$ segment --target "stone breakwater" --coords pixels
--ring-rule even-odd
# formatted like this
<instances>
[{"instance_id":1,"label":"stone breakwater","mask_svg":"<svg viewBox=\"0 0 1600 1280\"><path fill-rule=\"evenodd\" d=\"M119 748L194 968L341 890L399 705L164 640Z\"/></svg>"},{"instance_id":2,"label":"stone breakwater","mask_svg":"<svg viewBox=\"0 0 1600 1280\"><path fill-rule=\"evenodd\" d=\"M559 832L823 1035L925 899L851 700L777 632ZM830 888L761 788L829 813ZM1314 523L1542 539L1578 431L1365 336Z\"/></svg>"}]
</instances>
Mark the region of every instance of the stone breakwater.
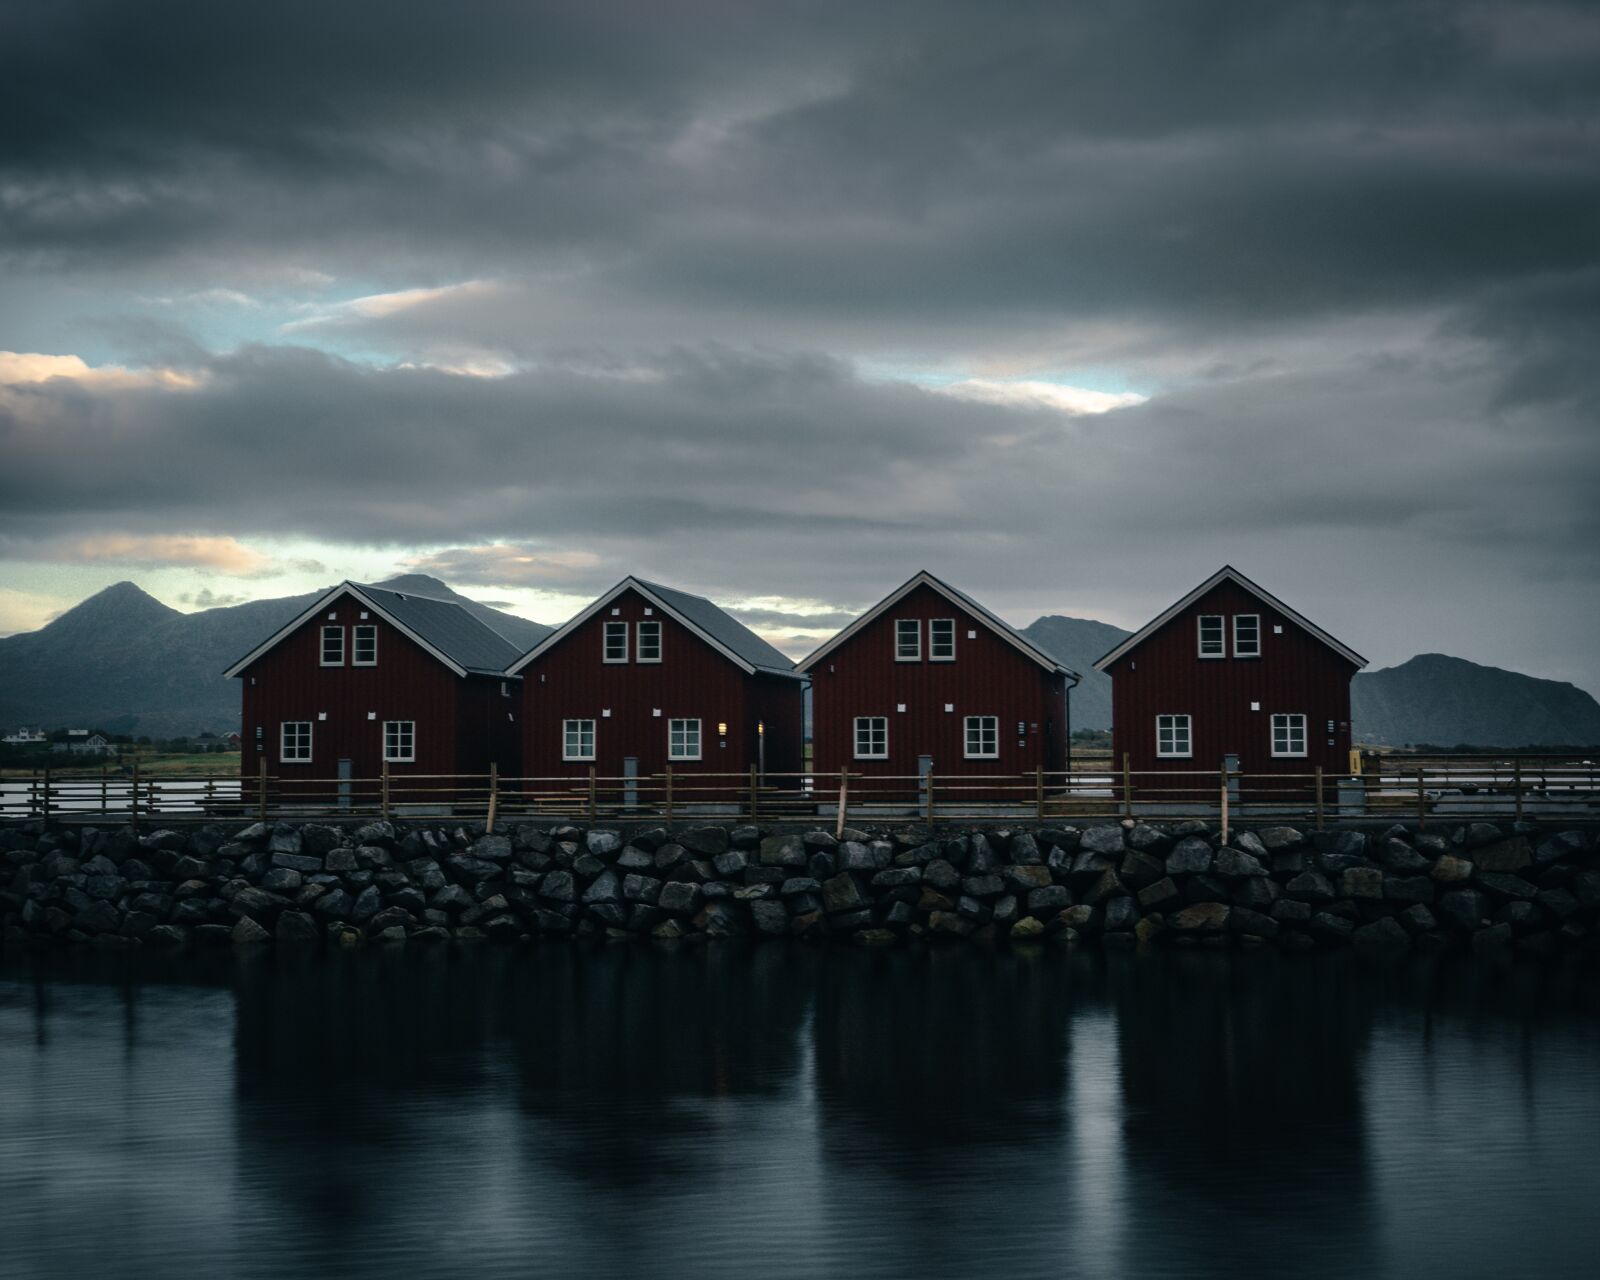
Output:
<instances>
[{"instance_id":1,"label":"stone breakwater","mask_svg":"<svg viewBox=\"0 0 1600 1280\"><path fill-rule=\"evenodd\" d=\"M833 833L706 825L669 829L530 824L487 835L481 825L280 823L149 831L29 824L0 829L0 935L7 945L181 946L191 944L368 944L483 939L498 942L583 938L699 941L732 937L841 939L868 946L943 940L1305 949L1346 944L1383 953L1463 947L1543 953L1600 945L1600 854L1593 831L1472 823L1453 830L1305 831L1285 825L1232 832L1227 843L1202 822L951 831L915 826Z\"/></svg>"}]
</instances>

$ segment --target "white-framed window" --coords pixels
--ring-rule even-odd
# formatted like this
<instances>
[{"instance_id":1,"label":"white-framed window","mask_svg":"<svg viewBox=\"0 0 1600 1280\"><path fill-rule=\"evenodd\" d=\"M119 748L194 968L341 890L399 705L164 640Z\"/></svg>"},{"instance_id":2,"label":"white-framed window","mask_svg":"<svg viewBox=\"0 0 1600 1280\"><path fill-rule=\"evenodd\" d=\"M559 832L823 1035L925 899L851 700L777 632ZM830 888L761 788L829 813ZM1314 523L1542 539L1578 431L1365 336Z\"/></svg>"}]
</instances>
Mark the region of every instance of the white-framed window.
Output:
<instances>
[{"instance_id":1,"label":"white-framed window","mask_svg":"<svg viewBox=\"0 0 1600 1280\"><path fill-rule=\"evenodd\" d=\"M604 624L603 651L603 662L608 663L626 663L628 659L628 623L624 621L613 622L609 621Z\"/></svg>"},{"instance_id":2,"label":"white-framed window","mask_svg":"<svg viewBox=\"0 0 1600 1280\"><path fill-rule=\"evenodd\" d=\"M1161 758L1188 758L1192 756L1192 720L1189 714L1161 714L1156 717L1157 741L1157 756Z\"/></svg>"},{"instance_id":3,"label":"white-framed window","mask_svg":"<svg viewBox=\"0 0 1600 1280\"><path fill-rule=\"evenodd\" d=\"M991 715L965 716L964 722L965 734L965 759L998 759L998 717Z\"/></svg>"},{"instance_id":4,"label":"white-framed window","mask_svg":"<svg viewBox=\"0 0 1600 1280\"><path fill-rule=\"evenodd\" d=\"M895 653L896 661L921 661L921 623L919 619L896 619L896 646Z\"/></svg>"},{"instance_id":5,"label":"white-framed window","mask_svg":"<svg viewBox=\"0 0 1600 1280\"><path fill-rule=\"evenodd\" d=\"M956 625L954 619L932 619L929 623L929 661L954 661L956 656Z\"/></svg>"},{"instance_id":6,"label":"white-framed window","mask_svg":"<svg viewBox=\"0 0 1600 1280\"><path fill-rule=\"evenodd\" d=\"M636 626L636 660L641 663L660 663L662 659L662 625L660 621L641 621Z\"/></svg>"},{"instance_id":7,"label":"white-framed window","mask_svg":"<svg viewBox=\"0 0 1600 1280\"><path fill-rule=\"evenodd\" d=\"M1250 658L1259 657L1261 653L1261 639L1260 616L1256 614L1238 614L1233 616L1233 657L1238 658Z\"/></svg>"},{"instance_id":8,"label":"white-framed window","mask_svg":"<svg viewBox=\"0 0 1600 1280\"><path fill-rule=\"evenodd\" d=\"M888 718L884 716L863 716L854 718L855 759L887 759Z\"/></svg>"},{"instance_id":9,"label":"white-framed window","mask_svg":"<svg viewBox=\"0 0 1600 1280\"><path fill-rule=\"evenodd\" d=\"M1305 757L1307 753L1307 716L1302 713L1281 713L1272 715L1272 740L1271 753L1273 757Z\"/></svg>"},{"instance_id":10,"label":"white-framed window","mask_svg":"<svg viewBox=\"0 0 1600 1280\"><path fill-rule=\"evenodd\" d=\"M384 761L391 763L409 763L415 761L415 723L409 721L384 721Z\"/></svg>"},{"instance_id":11,"label":"white-framed window","mask_svg":"<svg viewBox=\"0 0 1600 1280\"><path fill-rule=\"evenodd\" d=\"M312 721L287 721L280 724L280 763L309 763L312 759Z\"/></svg>"},{"instance_id":12,"label":"white-framed window","mask_svg":"<svg viewBox=\"0 0 1600 1280\"><path fill-rule=\"evenodd\" d=\"M696 761L701 759L701 722L697 717L687 719L669 719L669 759Z\"/></svg>"},{"instance_id":13,"label":"white-framed window","mask_svg":"<svg viewBox=\"0 0 1600 1280\"><path fill-rule=\"evenodd\" d=\"M345 633L342 625L324 625L321 630L320 666L343 666L345 662Z\"/></svg>"},{"instance_id":14,"label":"white-framed window","mask_svg":"<svg viewBox=\"0 0 1600 1280\"><path fill-rule=\"evenodd\" d=\"M1202 658L1222 658L1226 657L1224 631L1224 615L1198 615L1198 656Z\"/></svg>"},{"instance_id":15,"label":"white-framed window","mask_svg":"<svg viewBox=\"0 0 1600 1280\"><path fill-rule=\"evenodd\" d=\"M353 627L352 650L352 664L356 666L377 666L377 626L373 624L358 624Z\"/></svg>"},{"instance_id":16,"label":"white-framed window","mask_svg":"<svg viewBox=\"0 0 1600 1280\"><path fill-rule=\"evenodd\" d=\"M563 721L563 760L572 761L593 761L595 757L595 719L568 719Z\"/></svg>"}]
</instances>

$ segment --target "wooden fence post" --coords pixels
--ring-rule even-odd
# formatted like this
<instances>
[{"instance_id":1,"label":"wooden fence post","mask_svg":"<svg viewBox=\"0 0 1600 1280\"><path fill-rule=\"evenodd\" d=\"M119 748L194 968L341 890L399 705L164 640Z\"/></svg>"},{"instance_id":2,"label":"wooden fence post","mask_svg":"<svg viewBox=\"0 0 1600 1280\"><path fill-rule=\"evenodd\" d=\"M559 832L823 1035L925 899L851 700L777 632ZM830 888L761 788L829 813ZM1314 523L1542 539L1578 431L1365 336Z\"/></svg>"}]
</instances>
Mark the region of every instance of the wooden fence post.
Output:
<instances>
[{"instance_id":1,"label":"wooden fence post","mask_svg":"<svg viewBox=\"0 0 1600 1280\"><path fill-rule=\"evenodd\" d=\"M131 777L130 828L137 833L138 824L139 777L138 757L136 753L132 764Z\"/></svg>"},{"instance_id":2,"label":"wooden fence post","mask_svg":"<svg viewBox=\"0 0 1600 1280\"><path fill-rule=\"evenodd\" d=\"M673 818L673 772L672 767L669 763L665 769L665 786L664 819L669 828Z\"/></svg>"},{"instance_id":3,"label":"wooden fence post","mask_svg":"<svg viewBox=\"0 0 1600 1280\"><path fill-rule=\"evenodd\" d=\"M108 770L106 765L102 762L101 773L101 807L100 812L103 817L108 812Z\"/></svg>"},{"instance_id":4,"label":"wooden fence post","mask_svg":"<svg viewBox=\"0 0 1600 1280\"><path fill-rule=\"evenodd\" d=\"M1230 831L1229 793L1226 767L1222 771L1222 780L1220 790L1220 824L1221 844L1226 845L1229 839Z\"/></svg>"},{"instance_id":5,"label":"wooden fence post","mask_svg":"<svg viewBox=\"0 0 1600 1280\"><path fill-rule=\"evenodd\" d=\"M380 786L380 810L382 819L386 820L390 817L391 799L391 783L389 763L386 759L381 765Z\"/></svg>"},{"instance_id":6,"label":"wooden fence post","mask_svg":"<svg viewBox=\"0 0 1600 1280\"><path fill-rule=\"evenodd\" d=\"M931 827L935 820L935 783L933 770L931 768L925 776L925 820Z\"/></svg>"},{"instance_id":7,"label":"wooden fence post","mask_svg":"<svg viewBox=\"0 0 1600 1280\"><path fill-rule=\"evenodd\" d=\"M1315 802L1316 828L1319 832L1324 829L1324 771L1322 766L1318 765L1315 769L1315 783L1316 791Z\"/></svg>"},{"instance_id":8,"label":"wooden fence post","mask_svg":"<svg viewBox=\"0 0 1600 1280\"><path fill-rule=\"evenodd\" d=\"M47 766L43 771L43 782L41 815L47 823L50 816L50 770Z\"/></svg>"},{"instance_id":9,"label":"wooden fence post","mask_svg":"<svg viewBox=\"0 0 1600 1280\"><path fill-rule=\"evenodd\" d=\"M257 805L259 822L265 823L268 809L268 783L267 760L264 754L259 758L258 765Z\"/></svg>"},{"instance_id":10,"label":"wooden fence post","mask_svg":"<svg viewBox=\"0 0 1600 1280\"><path fill-rule=\"evenodd\" d=\"M751 765L749 771L750 818L752 825L758 821L759 813L759 786L758 771L756 765Z\"/></svg>"},{"instance_id":11,"label":"wooden fence post","mask_svg":"<svg viewBox=\"0 0 1600 1280\"><path fill-rule=\"evenodd\" d=\"M588 817L591 822L597 819L598 813L598 794L596 765L591 764L588 768Z\"/></svg>"},{"instance_id":12,"label":"wooden fence post","mask_svg":"<svg viewBox=\"0 0 1600 1280\"><path fill-rule=\"evenodd\" d=\"M848 768L841 768L837 804L836 839L842 839L845 824L848 793Z\"/></svg>"},{"instance_id":13,"label":"wooden fence post","mask_svg":"<svg viewBox=\"0 0 1600 1280\"><path fill-rule=\"evenodd\" d=\"M1516 820L1520 822L1523 816L1523 795L1521 762L1520 757L1514 757L1513 762L1513 776L1514 810Z\"/></svg>"},{"instance_id":14,"label":"wooden fence post","mask_svg":"<svg viewBox=\"0 0 1600 1280\"><path fill-rule=\"evenodd\" d=\"M1131 819L1133 815L1133 791L1131 777L1131 757L1130 753L1125 752L1123 756L1123 784L1124 816Z\"/></svg>"},{"instance_id":15,"label":"wooden fence post","mask_svg":"<svg viewBox=\"0 0 1600 1280\"><path fill-rule=\"evenodd\" d=\"M1425 827L1426 819L1426 802L1424 769L1420 767L1416 770L1417 810L1418 827L1419 831Z\"/></svg>"},{"instance_id":16,"label":"wooden fence post","mask_svg":"<svg viewBox=\"0 0 1600 1280\"><path fill-rule=\"evenodd\" d=\"M1035 789L1036 809L1036 822L1042 825L1045 818L1045 795L1044 772L1042 765L1036 769L1036 785Z\"/></svg>"},{"instance_id":17,"label":"wooden fence post","mask_svg":"<svg viewBox=\"0 0 1600 1280\"><path fill-rule=\"evenodd\" d=\"M497 762L491 762L489 768L489 792L486 822L486 833L492 834L496 820L498 792L498 777Z\"/></svg>"}]
</instances>

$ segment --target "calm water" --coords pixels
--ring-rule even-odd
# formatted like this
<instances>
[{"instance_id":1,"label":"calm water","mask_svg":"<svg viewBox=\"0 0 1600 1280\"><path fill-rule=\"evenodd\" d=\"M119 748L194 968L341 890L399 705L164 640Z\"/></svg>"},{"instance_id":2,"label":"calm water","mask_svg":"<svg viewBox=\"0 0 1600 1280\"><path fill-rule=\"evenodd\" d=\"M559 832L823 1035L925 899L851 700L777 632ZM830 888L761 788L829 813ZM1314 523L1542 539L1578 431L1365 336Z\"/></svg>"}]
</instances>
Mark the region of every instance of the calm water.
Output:
<instances>
[{"instance_id":1,"label":"calm water","mask_svg":"<svg viewBox=\"0 0 1600 1280\"><path fill-rule=\"evenodd\" d=\"M0 1274L8 1276L759 1276L1595 1276L1600 1270L1600 978L1593 968L1476 970L1469 964L1420 964L1385 975L1364 970L1349 956L1016 956L958 947L922 955L724 947L680 954L646 950L420 951L309 958L126 959L104 956L0 959Z\"/></svg>"}]
</instances>

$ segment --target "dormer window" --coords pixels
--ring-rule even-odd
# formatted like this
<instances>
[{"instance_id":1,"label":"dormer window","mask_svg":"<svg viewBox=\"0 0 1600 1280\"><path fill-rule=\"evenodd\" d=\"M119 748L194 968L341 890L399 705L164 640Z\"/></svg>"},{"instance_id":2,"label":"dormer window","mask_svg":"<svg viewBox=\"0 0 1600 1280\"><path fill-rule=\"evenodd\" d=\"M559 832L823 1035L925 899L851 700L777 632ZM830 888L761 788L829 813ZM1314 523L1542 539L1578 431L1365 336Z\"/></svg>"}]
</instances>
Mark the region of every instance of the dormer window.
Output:
<instances>
[{"instance_id":1,"label":"dormer window","mask_svg":"<svg viewBox=\"0 0 1600 1280\"><path fill-rule=\"evenodd\" d=\"M626 663L628 659L628 625L627 621L613 622L608 621L604 624L603 659L604 663Z\"/></svg>"},{"instance_id":2,"label":"dormer window","mask_svg":"<svg viewBox=\"0 0 1600 1280\"><path fill-rule=\"evenodd\" d=\"M1252 658L1259 657L1261 653L1261 632L1259 614L1240 614L1233 617L1233 657L1238 658Z\"/></svg>"},{"instance_id":3,"label":"dormer window","mask_svg":"<svg viewBox=\"0 0 1600 1280\"><path fill-rule=\"evenodd\" d=\"M1221 659L1226 657L1223 615L1198 615L1198 656L1203 659Z\"/></svg>"},{"instance_id":4,"label":"dormer window","mask_svg":"<svg viewBox=\"0 0 1600 1280\"><path fill-rule=\"evenodd\" d=\"M345 662L345 636L344 627L337 625L328 625L321 628L321 651L320 666L343 666Z\"/></svg>"},{"instance_id":5,"label":"dormer window","mask_svg":"<svg viewBox=\"0 0 1600 1280\"><path fill-rule=\"evenodd\" d=\"M377 626L372 624L358 624L353 627L353 644L352 661L354 666L377 666Z\"/></svg>"},{"instance_id":6,"label":"dormer window","mask_svg":"<svg viewBox=\"0 0 1600 1280\"><path fill-rule=\"evenodd\" d=\"M921 660L921 624L919 619L897 619L896 624L896 661L911 662Z\"/></svg>"},{"instance_id":7,"label":"dormer window","mask_svg":"<svg viewBox=\"0 0 1600 1280\"><path fill-rule=\"evenodd\" d=\"M636 641L637 661L641 663L660 663L662 659L662 637L660 621L640 621L636 627Z\"/></svg>"},{"instance_id":8,"label":"dormer window","mask_svg":"<svg viewBox=\"0 0 1600 1280\"><path fill-rule=\"evenodd\" d=\"M954 619L932 619L929 624L929 660L936 662L956 660L956 628Z\"/></svg>"}]
</instances>

